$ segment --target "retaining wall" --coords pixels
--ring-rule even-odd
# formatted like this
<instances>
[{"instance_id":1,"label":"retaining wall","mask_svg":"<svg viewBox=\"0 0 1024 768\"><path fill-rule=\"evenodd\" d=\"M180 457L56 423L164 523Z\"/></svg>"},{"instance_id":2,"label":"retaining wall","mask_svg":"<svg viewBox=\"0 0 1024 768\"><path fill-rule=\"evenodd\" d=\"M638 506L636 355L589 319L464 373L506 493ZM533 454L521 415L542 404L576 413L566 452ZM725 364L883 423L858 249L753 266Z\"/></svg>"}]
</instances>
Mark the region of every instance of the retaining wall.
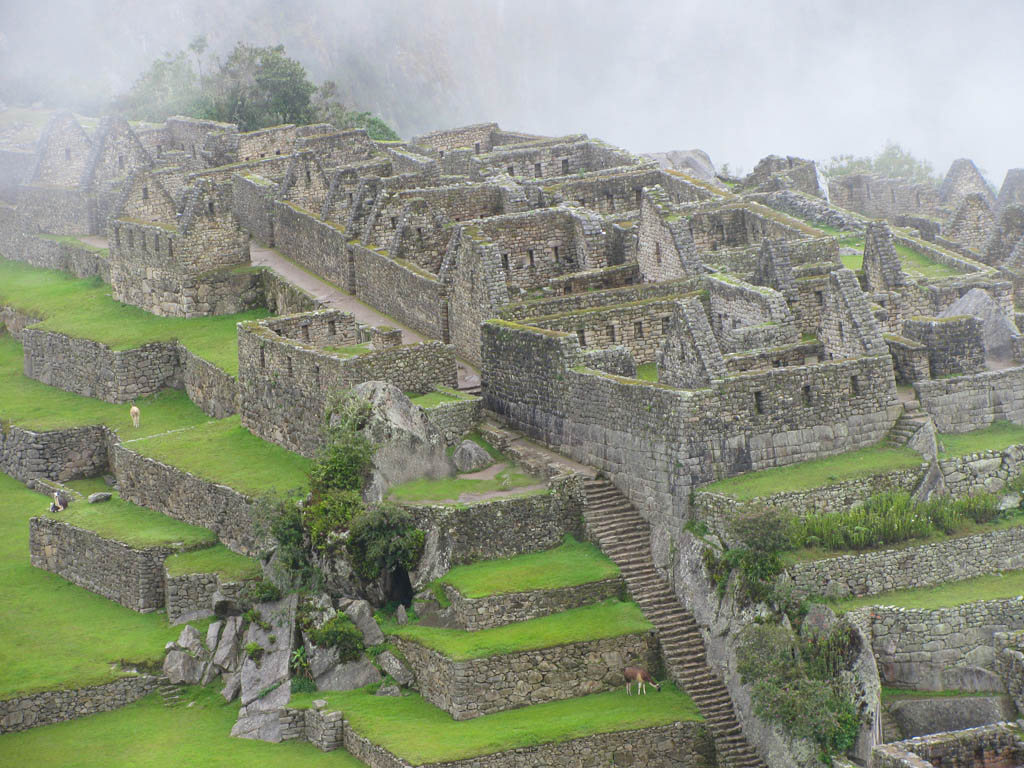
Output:
<instances>
[{"instance_id":1,"label":"retaining wall","mask_svg":"<svg viewBox=\"0 0 1024 768\"><path fill-rule=\"evenodd\" d=\"M64 522L44 517L31 517L29 529L30 559L32 566L52 572L77 585L136 611L145 613L157 610L164 605L164 559L175 551L171 548L158 546L138 549Z\"/></svg>"},{"instance_id":2,"label":"retaining wall","mask_svg":"<svg viewBox=\"0 0 1024 768\"><path fill-rule=\"evenodd\" d=\"M222 582L216 573L208 573L186 574L178 576L171 576L165 572L165 593L164 600L168 621L173 625L184 616L212 615L212 597L217 591L228 598L238 600L248 582Z\"/></svg>"},{"instance_id":3,"label":"retaining wall","mask_svg":"<svg viewBox=\"0 0 1024 768\"><path fill-rule=\"evenodd\" d=\"M940 459L938 463L948 492L956 497L980 493L997 493L1005 487L1006 483L1018 477L1024 469L1024 445L1012 445L1001 451L988 451L960 456L948 459Z\"/></svg>"},{"instance_id":4,"label":"retaining wall","mask_svg":"<svg viewBox=\"0 0 1024 768\"><path fill-rule=\"evenodd\" d=\"M101 712L117 709L134 702L155 690L159 683L158 677L142 675L135 677L127 677L104 685L68 690L54 690L0 701L0 733L9 733L61 722Z\"/></svg>"},{"instance_id":5,"label":"retaining wall","mask_svg":"<svg viewBox=\"0 0 1024 768\"><path fill-rule=\"evenodd\" d=\"M1003 723L951 732L934 734L877 746L872 750L870 765L874 768L932 768L937 765L943 768L1013 768L1024 763L1024 747L1019 728L1013 725Z\"/></svg>"},{"instance_id":6,"label":"retaining wall","mask_svg":"<svg viewBox=\"0 0 1024 768\"><path fill-rule=\"evenodd\" d=\"M494 595L480 598L464 597L458 590L448 584L444 584L444 590L450 601L458 624L467 631L476 631L528 620L603 601L610 598L626 599L625 585L621 577L573 586Z\"/></svg>"},{"instance_id":7,"label":"retaining wall","mask_svg":"<svg viewBox=\"0 0 1024 768\"><path fill-rule=\"evenodd\" d=\"M358 296L376 309L430 338L445 340L448 336L446 307L447 299L447 288L435 276L410 264L403 263L355 242L349 246L354 270L355 292Z\"/></svg>"},{"instance_id":8,"label":"retaining wall","mask_svg":"<svg viewBox=\"0 0 1024 768\"><path fill-rule=\"evenodd\" d=\"M474 397L470 399L446 402L424 409L427 418L440 432L448 445L457 445L465 434L475 428L482 418L482 399Z\"/></svg>"},{"instance_id":9,"label":"retaining wall","mask_svg":"<svg viewBox=\"0 0 1024 768\"><path fill-rule=\"evenodd\" d=\"M915 382L914 387L923 410L931 415L939 432L965 432L986 427L996 420L1007 420L1017 424L1024 424L1024 367L1016 367L999 371L989 371L937 380Z\"/></svg>"},{"instance_id":10,"label":"retaining wall","mask_svg":"<svg viewBox=\"0 0 1024 768\"><path fill-rule=\"evenodd\" d=\"M38 432L3 423L0 427L0 470L23 482L38 478L44 478L63 481L100 476L108 470L108 445L113 436L104 426L90 426L61 430Z\"/></svg>"}]
</instances>

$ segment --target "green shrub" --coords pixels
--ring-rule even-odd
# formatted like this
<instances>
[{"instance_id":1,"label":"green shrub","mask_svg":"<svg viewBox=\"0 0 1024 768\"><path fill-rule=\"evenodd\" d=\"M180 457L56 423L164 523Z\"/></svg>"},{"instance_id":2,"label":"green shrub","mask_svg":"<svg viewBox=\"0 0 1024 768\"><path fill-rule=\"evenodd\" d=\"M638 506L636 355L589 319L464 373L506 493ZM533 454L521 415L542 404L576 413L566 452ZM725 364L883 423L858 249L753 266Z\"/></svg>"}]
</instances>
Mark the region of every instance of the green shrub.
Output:
<instances>
[{"instance_id":1,"label":"green shrub","mask_svg":"<svg viewBox=\"0 0 1024 768\"><path fill-rule=\"evenodd\" d=\"M250 606L254 604L275 601L281 599L281 592L279 588L269 581L260 580L248 582L241 592L241 600L244 605Z\"/></svg>"},{"instance_id":2,"label":"green shrub","mask_svg":"<svg viewBox=\"0 0 1024 768\"><path fill-rule=\"evenodd\" d=\"M779 552L791 546L786 515L778 511L761 509L748 513L733 522L733 537L737 542L737 546L727 549L719 556L709 547L704 550L703 559L712 583L718 587L719 596L723 595L730 576L735 570L738 574L736 598L742 602L760 602L769 600L772 596L777 578L783 571L783 562Z\"/></svg>"},{"instance_id":3,"label":"green shrub","mask_svg":"<svg viewBox=\"0 0 1024 768\"><path fill-rule=\"evenodd\" d=\"M365 400L345 390L334 396L327 408L325 432L327 440L310 472L310 480L315 501L330 490L357 491L361 489L371 466L374 447L360 430L364 427L370 412L370 404Z\"/></svg>"},{"instance_id":4,"label":"green shrub","mask_svg":"<svg viewBox=\"0 0 1024 768\"><path fill-rule=\"evenodd\" d=\"M315 681L307 677L293 677L291 680L291 692L295 694L314 693L318 690Z\"/></svg>"},{"instance_id":5,"label":"green shrub","mask_svg":"<svg viewBox=\"0 0 1024 768\"><path fill-rule=\"evenodd\" d=\"M351 520L365 508L359 490L343 490L336 488L331 488L321 493L318 499L301 511L304 525L309 534L312 546L319 551L325 551L332 548L334 541L332 535L348 530Z\"/></svg>"},{"instance_id":6,"label":"green shrub","mask_svg":"<svg viewBox=\"0 0 1024 768\"><path fill-rule=\"evenodd\" d=\"M353 569L362 578L368 581L376 578L385 572L391 572L400 567L410 570L414 569L422 554L425 538L423 531L415 527L411 515L398 505L383 503L365 510L352 521L346 543L346 551Z\"/></svg>"},{"instance_id":7,"label":"green shrub","mask_svg":"<svg viewBox=\"0 0 1024 768\"><path fill-rule=\"evenodd\" d=\"M263 647L257 641L249 641L244 647L244 651L247 657L259 666L265 652Z\"/></svg>"},{"instance_id":8,"label":"green shrub","mask_svg":"<svg viewBox=\"0 0 1024 768\"><path fill-rule=\"evenodd\" d=\"M345 614L337 614L320 627L308 630L309 639L317 646L327 648L333 648L337 650L341 662L355 661L360 656L364 649L362 634L352 621Z\"/></svg>"}]
</instances>

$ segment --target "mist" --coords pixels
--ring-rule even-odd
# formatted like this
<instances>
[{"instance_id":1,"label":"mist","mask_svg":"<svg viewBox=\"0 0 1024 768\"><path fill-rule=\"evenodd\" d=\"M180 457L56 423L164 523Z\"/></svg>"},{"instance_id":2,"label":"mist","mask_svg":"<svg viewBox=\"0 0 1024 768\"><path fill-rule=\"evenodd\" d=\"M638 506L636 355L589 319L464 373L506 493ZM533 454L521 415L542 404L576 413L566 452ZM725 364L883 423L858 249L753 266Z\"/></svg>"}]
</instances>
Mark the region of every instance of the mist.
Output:
<instances>
[{"instance_id":1,"label":"mist","mask_svg":"<svg viewBox=\"0 0 1024 768\"><path fill-rule=\"evenodd\" d=\"M943 172L955 157L971 157L998 188L1008 168L1024 166L1024 102L1022 98L1024 3L1010 0L973 4L952 1L728 2L585 0L386 0L333 2L329 0L194 0L150 5L131 0L5 0L0 6L0 99L13 104L29 99L95 114L159 55L184 48L196 35L206 35L213 53L226 53L238 40L258 45L285 44L288 55L302 62L314 80L335 79L348 106L378 113L405 136L472 122L498 121L503 128L545 134L585 133L636 152L702 148L718 163L749 171L759 158L772 152L826 160L835 154L874 155L891 139Z\"/></svg>"}]
</instances>

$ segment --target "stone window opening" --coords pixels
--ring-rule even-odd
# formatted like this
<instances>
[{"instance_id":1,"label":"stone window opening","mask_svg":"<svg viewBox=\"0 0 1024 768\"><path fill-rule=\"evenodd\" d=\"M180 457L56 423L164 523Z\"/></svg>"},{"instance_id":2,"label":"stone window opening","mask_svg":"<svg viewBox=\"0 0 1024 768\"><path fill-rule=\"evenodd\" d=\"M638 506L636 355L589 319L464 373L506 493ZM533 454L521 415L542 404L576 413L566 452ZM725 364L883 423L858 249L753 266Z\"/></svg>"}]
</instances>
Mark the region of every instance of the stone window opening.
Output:
<instances>
[{"instance_id":1,"label":"stone window opening","mask_svg":"<svg viewBox=\"0 0 1024 768\"><path fill-rule=\"evenodd\" d=\"M280 148L275 150L275 155L278 156L280 156L281 152Z\"/></svg>"},{"instance_id":2,"label":"stone window opening","mask_svg":"<svg viewBox=\"0 0 1024 768\"><path fill-rule=\"evenodd\" d=\"M642 188L635 188L635 195L636 205L640 205L642 201Z\"/></svg>"},{"instance_id":3,"label":"stone window opening","mask_svg":"<svg viewBox=\"0 0 1024 768\"><path fill-rule=\"evenodd\" d=\"M155 234L154 237L154 250L157 251L159 250L160 241L159 238L159 234Z\"/></svg>"},{"instance_id":4,"label":"stone window opening","mask_svg":"<svg viewBox=\"0 0 1024 768\"><path fill-rule=\"evenodd\" d=\"M311 174L309 169L308 166L305 170L305 174L306 184L309 185L311 184Z\"/></svg>"},{"instance_id":5,"label":"stone window opening","mask_svg":"<svg viewBox=\"0 0 1024 768\"><path fill-rule=\"evenodd\" d=\"M509 260L509 254L504 252L501 256L502 262L502 266L505 271L509 271L510 267Z\"/></svg>"},{"instance_id":6,"label":"stone window opening","mask_svg":"<svg viewBox=\"0 0 1024 768\"><path fill-rule=\"evenodd\" d=\"M337 335L336 324L336 320L328 320L328 331L331 336Z\"/></svg>"},{"instance_id":7,"label":"stone window opening","mask_svg":"<svg viewBox=\"0 0 1024 768\"><path fill-rule=\"evenodd\" d=\"M120 246L120 230L119 226L114 228L115 240L115 245Z\"/></svg>"},{"instance_id":8,"label":"stone window opening","mask_svg":"<svg viewBox=\"0 0 1024 768\"><path fill-rule=\"evenodd\" d=\"M529 268L535 268L535 258L533 249L529 249L527 253L528 253Z\"/></svg>"},{"instance_id":9,"label":"stone window opening","mask_svg":"<svg viewBox=\"0 0 1024 768\"><path fill-rule=\"evenodd\" d=\"M169 237L168 239L168 255L169 257L173 257L173 242Z\"/></svg>"},{"instance_id":10,"label":"stone window opening","mask_svg":"<svg viewBox=\"0 0 1024 768\"><path fill-rule=\"evenodd\" d=\"M569 172L569 162L568 158L563 158L561 161L561 167L562 175L567 175Z\"/></svg>"},{"instance_id":11,"label":"stone window opening","mask_svg":"<svg viewBox=\"0 0 1024 768\"><path fill-rule=\"evenodd\" d=\"M824 307L824 295L822 291L815 291L815 296L817 303L819 307Z\"/></svg>"},{"instance_id":12,"label":"stone window opening","mask_svg":"<svg viewBox=\"0 0 1024 768\"><path fill-rule=\"evenodd\" d=\"M207 205L209 215L213 215L214 213L214 205L213 201L209 201Z\"/></svg>"},{"instance_id":13,"label":"stone window opening","mask_svg":"<svg viewBox=\"0 0 1024 768\"><path fill-rule=\"evenodd\" d=\"M663 316L661 319L662 334L667 335L669 332L671 321L671 316Z\"/></svg>"},{"instance_id":14,"label":"stone window opening","mask_svg":"<svg viewBox=\"0 0 1024 768\"><path fill-rule=\"evenodd\" d=\"M260 362L259 364L261 369L265 368L266 361L265 360L265 350L261 345L260 350Z\"/></svg>"},{"instance_id":15,"label":"stone window opening","mask_svg":"<svg viewBox=\"0 0 1024 768\"><path fill-rule=\"evenodd\" d=\"M125 166L124 155L122 154L118 154L117 158L118 164L118 168L123 170Z\"/></svg>"},{"instance_id":16,"label":"stone window opening","mask_svg":"<svg viewBox=\"0 0 1024 768\"><path fill-rule=\"evenodd\" d=\"M804 407L812 407L812 389L810 385L804 385L802 391L802 399Z\"/></svg>"},{"instance_id":17,"label":"stone window opening","mask_svg":"<svg viewBox=\"0 0 1024 768\"><path fill-rule=\"evenodd\" d=\"M754 410L755 414L762 415L764 414L764 396L763 391L758 390L753 393L754 399Z\"/></svg>"},{"instance_id":18,"label":"stone window opening","mask_svg":"<svg viewBox=\"0 0 1024 768\"><path fill-rule=\"evenodd\" d=\"M894 205L896 202L896 197L894 188L890 187L890 193L891 201Z\"/></svg>"},{"instance_id":19,"label":"stone window opening","mask_svg":"<svg viewBox=\"0 0 1024 768\"><path fill-rule=\"evenodd\" d=\"M870 201L872 198L870 184L871 183L865 182L865 187L866 199Z\"/></svg>"},{"instance_id":20,"label":"stone window opening","mask_svg":"<svg viewBox=\"0 0 1024 768\"><path fill-rule=\"evenodd\" d=\"M534 173L535 177L541 177L542 173L542 167L541 163L534 163Z\"/></svg>"},{"instance_id":21,"label":"stone window opening","mask_svg":"<svg viewBox=\"0 0 1024 768\"><path fill-rule=\"evenodd\" d=\"M348 192L348 202L351 206L354 200L354 196L352 192Z\"/></svg>"},{"instance_id":22,"label":"stone window opening","mask_svg":"<svg viewBox=\"0 0 1024 768\"><path fill-rule=\"evenodd\" d=\"M163 150L163 145L158 143L157 148L157 153L158 155L162 154Z\"/></svg>"},{"instance_id":23,"label":"stone window opening","mask_svg":"<svg viewBox=\"0 0 1024 768\"><path fill-rule=\"evenodd\" d=\"M443 150L439 150L439 158L442 159L443 159L445 155L445 151Z\"/></svg>"},{"instance_id":24,"label":"stone window opening","mask_svg":"<svg viewBox=\"0 0 1024 768\"><path fill-rule=\"evenodd\" d=\"M615 212L615 204L614 197L613 193L609 192L606 196L609 209L611 212Z\"/></svg>"},{"instance_id":25,"label":"stone window opening","mask_svg":"<svg viewBox=\"0 0 1024 768\"><path fill-rule=\"evenodd\" d=\"M514 176L515 174L514 170L514 166L510 165L507 168L507 172L510 176Z\"/></svg>"},{"instance_id":26,"label":"stone window opening","mask_svg":"<svg viewBox=\"0 0 1024 768\"><path fill-rule=\"evenodd\" d=\"M142 194L142 200L145 201L149 199L149 193L148 186L143 186L141 196Z\"/></svg>"},{"instance_id":27,"label":"stone window opening","mask_svg":"<svg viewBox=\"0 0 1024 768\"><path fill-rule=\"evenodd\" d=\"M292 377L293 374L293 363L292 359L289 355L287 358L287 374Z\"/></svg>"},{"instance_id":28,"label":"stone window opening","mask_svg":"<svg viewBox=\"0 0 1024 768\"><path fill-rule=\"evenodd\" d=\"M579 344L582 347L586 347L585 329L577 329L576 333L578 338Z\"/></svg>"},{"instance_id":29,"label":"stone window opening","mask_svg":"<svg viewBox=\"0 0 1024 768\"><path fill-rule=\"evenodd\" d=\"M64 153L65 157L65 161L70 161L71 159L71 149L69 148L65 148Z\"/></svg>"},{"instance_id":30,"label":"stone window opening","mask_svg":"<svg viewBox=\"0 0 1024 768\"><path fill-rule=\"evenodd\" d=\"M397 217L392 216L391 218L390 216L390 224L392 229L398 228L397 227Z\"/></svg>"},{"instance_id":31,"label":"stone window opening","mask_svg":"<svg viewBox=\"0 0 1024 768\"><path fill-rule=\"evenodd\" d=\"M850 376L850 392L852 396L859 396L861 392L859 380L857 376Z\"/></svg>"},{"instance_id":32,"label":"stone window opening","mask_svg":"<svg viewBox=\"0 0 1024 768\"><path fill-rule=\"evenodd\" d=\"M320 369L319 365L314 365L314 379L318 388L320 385Z\"/></svg>"},{"instance_id":33,"label":"stone window opening","mask_svg":"<svg viewBox=\"0 0 1024 768\"><path fill-rule=\"evenodd\" d=\"M634 321L634 338L639 339L644 338L644 334L643 321Z\"/></svg>"},{"instance_id":34,"label":"stone window opening","mask_svg":"<svg viewBox=\"0 0 1024 768\"><path fill-rule=\"evenodd\" d=\"M615 326L611 324L607 326L607 334L609 343L614 344L616 340Z\"/></svg>"},{"instance_id":35,"label":"stone window opening","mask_svg":"<svg viewBox=\"0 0 1024 768\"><path fill-rule=\"evenodd\" d=\"M658 265L662 264L662 255L661 246L660 242L656 241L655 244L655 250L656 262Z\"/></svg>"},{"instance_id":36,"label":"stone window opening","mask_svg":"<svg viewBox=\"0 0 1024 768\"><path fill-rule=\"evenodd\" d=\"M128 247L130 248L134 247L134 234L133 230L129 229L127 235L128 233Z\"/></svg>"},{"instance_id":37,"label":"stone window opening","mask_svg":"<svg viewBox=\"0 0 1024 768\"><path fill-rule=\"evenodd\" d=\"M260 153L260 157L261 159L265 158L266 154L267 153Z\"/></svg>"},{"instance_id":38,"label":"stone window opening","mask_svg":"<svg viewBox=\"0 0 1024 768\"><path fill-rule=\"evenodd\" d=\"M310 342L310 333L308 324L307 325L302 326L302 337L304 342Z\"/></svg>"},{"instance_id":39,"label":"stone window opening","mask_svg":"<svg viewBox=\"0 0 1024 768\"><path fill-rule=\"evenodd\" d=\"M191 147L191 153L193 158L195 158L197 153L196 154L196 149L194 144L192 144Z\"/></svg>"},{"instance_id":40,"label":"stone window opening","mask_svg":"<svg viewBox=\"0 0 1024 768\"><path fill-rule=\"evenodd\" d=\"M568 295L572 293L572 288L571 284L568 283L564 285L563 291L563 295Z\"/></svg>"},{"instance_id":41,"label":"stone window opening","mask_svg":"<svg viewBox=\"0 0 1024 768\"><path fill-rule=\"evenodd\" d=\"M475 154L479 155L481 150L481 147L480 142L476 142L474 146L474 150Z\"/></svg>"},{"instance_id":42,"label":"stone window opening","mask_svg":"<svg viewBox=\"0 0 1024 768\"><path fill-rule=\"evenodd\" d=\"M559 246L553 246L553 256L555 264L559 263Z\"/></svg>"}]
</instances>

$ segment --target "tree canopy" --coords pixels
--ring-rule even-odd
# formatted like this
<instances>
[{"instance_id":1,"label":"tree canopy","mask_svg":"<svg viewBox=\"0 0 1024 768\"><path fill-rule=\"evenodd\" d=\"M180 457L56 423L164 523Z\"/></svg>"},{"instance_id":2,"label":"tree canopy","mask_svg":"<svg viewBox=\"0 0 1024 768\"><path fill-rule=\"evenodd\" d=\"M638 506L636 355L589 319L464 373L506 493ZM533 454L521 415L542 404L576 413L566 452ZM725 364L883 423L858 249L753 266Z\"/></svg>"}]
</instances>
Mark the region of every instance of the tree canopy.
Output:
<instances>
[{"instance_id":1,"label":"tree canopy","mask_svg":"<svg viewBox=\"0 0 1024 768\"><path fill-rule=\"evenodd\" d=\"M835 155L824 167L825 173L830 176L841 176L856 173L875 173L888 178L899 178L914 182L924 182L937 180L935 169L929 161L915 157L896 142L889 141L881 152L873 156Z\"/></svg>"},{"instance_id":2,"label":"tree canopy","mask_svg":"<svg viewBox=\"0 0 1024 768\"><path fill-rule=\"evenodd\" d=\"M114 100L112 107L130 119L158 122L176 114L237 124L243 132L285 123L306 124L316 122L328 122L340 129L364 128L371 137L380 140L398 140L398 136L383 120L369 113L350 109L342 103L336 84L330 80L317 87L309 78L303 64L287 56L283 45L261 47L238 42L223 60L207 52L207 41L203 35L194 39L186 50L167 54L153 62L128 91Z\"/></svg>"}]
</instances>

